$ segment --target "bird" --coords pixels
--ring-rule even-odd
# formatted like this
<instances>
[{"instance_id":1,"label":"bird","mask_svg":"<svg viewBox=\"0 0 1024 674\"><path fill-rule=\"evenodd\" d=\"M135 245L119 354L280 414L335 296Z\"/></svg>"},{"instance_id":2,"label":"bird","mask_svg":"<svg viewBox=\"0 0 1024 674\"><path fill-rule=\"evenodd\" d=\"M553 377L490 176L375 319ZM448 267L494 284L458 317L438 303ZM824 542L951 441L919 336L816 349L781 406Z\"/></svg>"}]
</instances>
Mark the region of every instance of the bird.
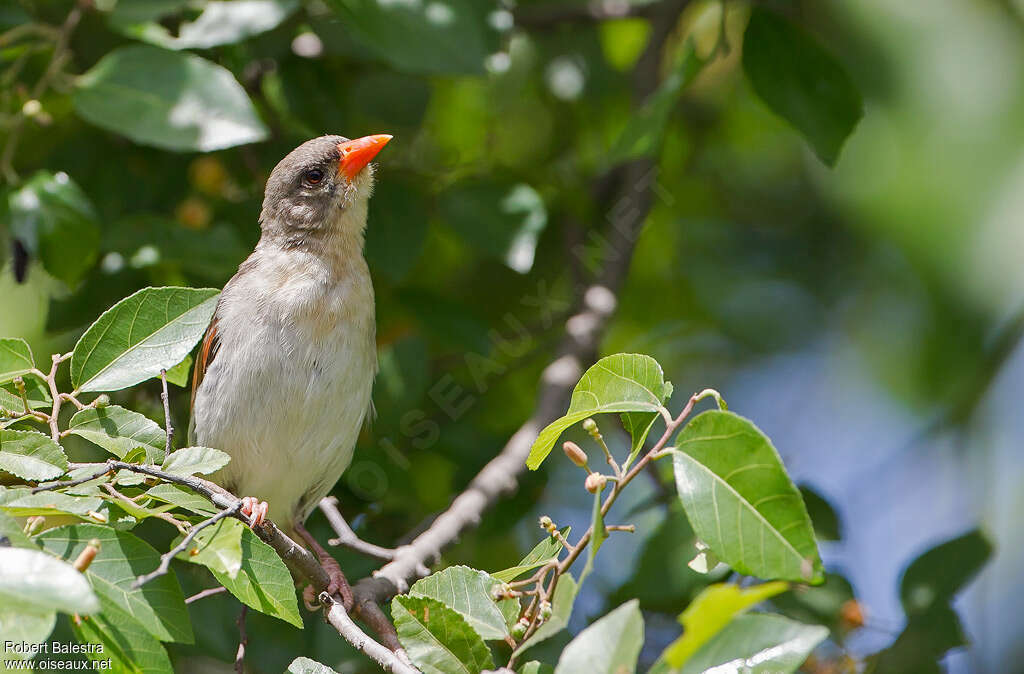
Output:
<instances>
[{"instance_id":1,"label":"bird","mask_svg":"<svg viewBox=\"0 0 1024 674\"><path fill-rule=\"evenodd\" d=\"M351 606L352 591L337 562L303 526L307 517L349 466L362 425L372 413L371 392L377 369L374 290L363 250L374 171L373 159L393 137L385 133L353 139L331 134L312 139L295 148L277 164L268 178L259 219L261 234L255 249L223 288L198 353L194 367L189 435L190 444L220 449L232 457L227 465L209 477L232 494L243 494L241 510L254 526L262 525L270 512L285 534L299 536L316 554L330 579L327 591ZM307 587L304 597L310 606L313 588Z\"/></svg>"}]
</instances>

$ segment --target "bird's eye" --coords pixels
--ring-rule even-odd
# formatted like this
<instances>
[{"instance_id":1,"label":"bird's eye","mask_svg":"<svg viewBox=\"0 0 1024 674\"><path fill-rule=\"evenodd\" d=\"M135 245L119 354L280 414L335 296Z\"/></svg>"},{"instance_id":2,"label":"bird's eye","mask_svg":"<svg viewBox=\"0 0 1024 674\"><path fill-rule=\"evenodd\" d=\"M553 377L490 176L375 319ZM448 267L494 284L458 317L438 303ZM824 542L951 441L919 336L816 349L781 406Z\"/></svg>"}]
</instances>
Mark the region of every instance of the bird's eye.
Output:
<instances>
[{"instance_id":1,"label":"bird's eye","mask_svg":"<svg viewBox=\"0 0 1024 674\"><path fill-rule=\"evenodd\" d=\"M304 181L311 185L315 185L321 182L324 177L324 172L319 169L310 169L303 174Z\"/></svg>"}]
</instances>

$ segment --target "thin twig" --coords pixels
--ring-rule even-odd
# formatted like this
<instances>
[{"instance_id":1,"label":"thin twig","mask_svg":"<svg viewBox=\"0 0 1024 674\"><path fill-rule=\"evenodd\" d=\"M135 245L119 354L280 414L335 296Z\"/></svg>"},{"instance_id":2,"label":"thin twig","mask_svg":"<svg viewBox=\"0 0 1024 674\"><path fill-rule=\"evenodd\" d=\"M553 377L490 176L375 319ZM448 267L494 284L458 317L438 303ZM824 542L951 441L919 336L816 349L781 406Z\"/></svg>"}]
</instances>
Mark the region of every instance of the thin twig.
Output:
<instances>
[{"instance_id":1,"label":"thin twig","mask_svg":"<svg viewBox=\"0 0 1024 674\"><path fill-rule=\"evenodd\" d=\"M46 491L59 489L76 486L89 482L112 472L114 469L104 464L104 467L91 474L89 474L83 477L65 481L54 481L41 484L31 489L32 494Z\"/></svg>"},{"instance_id":2,"label":"thin twig","mask_svg":"<svg viewBox=\"0 0 1024 674\"><path fill-rule=\"evenodd\" d=\"M243 604L239 616L236 621L239 631L239 644L235 658L234 667L236 674L243 674L245 654L248 641L246 626L246 618L248 610L248 606Z\"/></svg>"},{"instance_id":3,"label":"thin twig","mask_svg":"<svg viewBox=\"0 0 1024 674\"><path fill-rule=\"evenodd\" d=\"M152 516L165 521L171 524L183 535L187 534L189 530L188 526L181 521L173 517L170 513L164 512L152 513ZM131 506L139 507L134 498L130 498L116 490L110 483L103 483L101 486L105 491L116 499Z\"/></svg>"},{"instance_id":4,"label":"thin twig","mask_svg":"<svg viewBox=\"0 0 1024 674\"><path fill-rule=\"evenodd\" d=\"M333 546L343 546L382 561L391 561L395 555L394 549L385 548L363 540L352 530L337 507L337 498L328 495L319 502L319 507L328 520L337 536L327 542Z\"/></svg>"},{"instance_id":5,"label":"thin twig","mask_svg":"<svg viewBox=\"0 0 1024 674\"><path fill-rule=\"evenodd\" d=\"M400 674L420 674L419 670L403 660L398 653L385 647L373 639L360 629L344 609L342 604L323 592L318 599L325 608L325 616L327 620L349 643L375 661L385 671Z\"/></svg>"},{"instance_id":6,"label":"thin twig","mask_svg":"<svg viewBox=\"0 0 1024 674\"><path fill-rule=\"evenodd\" d=\"M226 518L237 514L241 506L240 501L232 507L220 511L203 521L194 525L180 543L162 555L159 566L152 572L138 577L133 584L133 589L137 589L158 577L165 575L169 570L170 561L181 552L185 551L200 531Z\"/></svg>"},{"instance_id":7,"label":"thin twig","mask_svg":"<svg viewBox=\"0 0 1024 674\"><path fill-rule=\"evenodd\" d=\"M203 590L185 599L185 604L189 604L202 599L227 592L227 588L221 586L216 587Z\"/></svg>"},{"instance_id":8,"label":"thin twig","mask_svg":"<svg viewBox=\"0 0 1024 674\"><path fill-rule=\"evenodd\" d=\"M171 422L171 417L169 405L169 399L166 375L166 369L161 369L160 373L161 387L162 385L161 396L165 418L166 439L165 440L165 455L171 454L172 441L174 434L174 429Z\"/></svg>"}]
</instances>

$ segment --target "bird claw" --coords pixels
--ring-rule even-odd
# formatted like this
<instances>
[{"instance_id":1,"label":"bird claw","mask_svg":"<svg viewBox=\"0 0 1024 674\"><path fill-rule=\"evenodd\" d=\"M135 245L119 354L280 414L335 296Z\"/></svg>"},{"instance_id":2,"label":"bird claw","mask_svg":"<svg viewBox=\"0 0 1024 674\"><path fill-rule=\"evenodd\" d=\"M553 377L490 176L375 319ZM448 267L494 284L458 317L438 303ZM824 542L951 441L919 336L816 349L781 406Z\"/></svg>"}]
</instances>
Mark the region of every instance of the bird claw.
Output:
<instances>
[{"instance_id":1,"label":"bird claw","mask_svg":"<svg viewBox=\"0 0 1024 674\"><path fill-rule=\"evenodd\" d=\"M322 564L329 577L329 581L325 591L331 597L340 596L342 605L347 613L354 607L354 597L350 586L347 580L336 561L332 560L322 560ZM320 608L319 595L311 583L303 589L303 602L308 610L315 611Z\"/></svg>"},{"instance_id":2,"label":"bird claw","mask_svg":"<svg viewBox=\"0 0 1024 674\"><path fill-rule=\"evenodd\" d=\"M243 497L240 512L250 518L250 526L254 527L262 525L267 517L269 507L268 503L264 501L260 501L254 497Z\"/></svg>"}]
</instances>

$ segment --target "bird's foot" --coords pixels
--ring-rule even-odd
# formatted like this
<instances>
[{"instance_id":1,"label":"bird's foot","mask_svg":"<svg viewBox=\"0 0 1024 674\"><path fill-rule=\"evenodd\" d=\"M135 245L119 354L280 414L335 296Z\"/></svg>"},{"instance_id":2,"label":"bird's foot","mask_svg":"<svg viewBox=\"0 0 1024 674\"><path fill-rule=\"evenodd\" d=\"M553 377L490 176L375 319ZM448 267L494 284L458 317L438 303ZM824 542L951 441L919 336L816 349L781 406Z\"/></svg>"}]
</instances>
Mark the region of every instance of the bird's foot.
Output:
<instances>
[{"instance_id":1,"label":"bird's foot","mask_svg":"<svg viewBox=\"0 0 1024 674\"><path fill-rule=\"evenodd\" d=\"M354 599L351 588L344 574L335 560L330 558L321 560L321 564L328 575L329 582L325 590L330 596L340 595L341 602L346 611L351 611L354 604ZM317 593L312 584L308 584L303 590L303 603L309 611L318 611L321 607Z\"/></svg>"},{"instance_id":2,"label":"bird's foot","mask_svg":"<svg viewBox=\"0 0 1024 674\"><path fill-rule=\"evenodd\" d=\"M262 525L268 515L269 505L264 501L260 501L254 497L243 497L240 512L250 518L250 526L254 527Z\"/></svg>"}]
</instances>

